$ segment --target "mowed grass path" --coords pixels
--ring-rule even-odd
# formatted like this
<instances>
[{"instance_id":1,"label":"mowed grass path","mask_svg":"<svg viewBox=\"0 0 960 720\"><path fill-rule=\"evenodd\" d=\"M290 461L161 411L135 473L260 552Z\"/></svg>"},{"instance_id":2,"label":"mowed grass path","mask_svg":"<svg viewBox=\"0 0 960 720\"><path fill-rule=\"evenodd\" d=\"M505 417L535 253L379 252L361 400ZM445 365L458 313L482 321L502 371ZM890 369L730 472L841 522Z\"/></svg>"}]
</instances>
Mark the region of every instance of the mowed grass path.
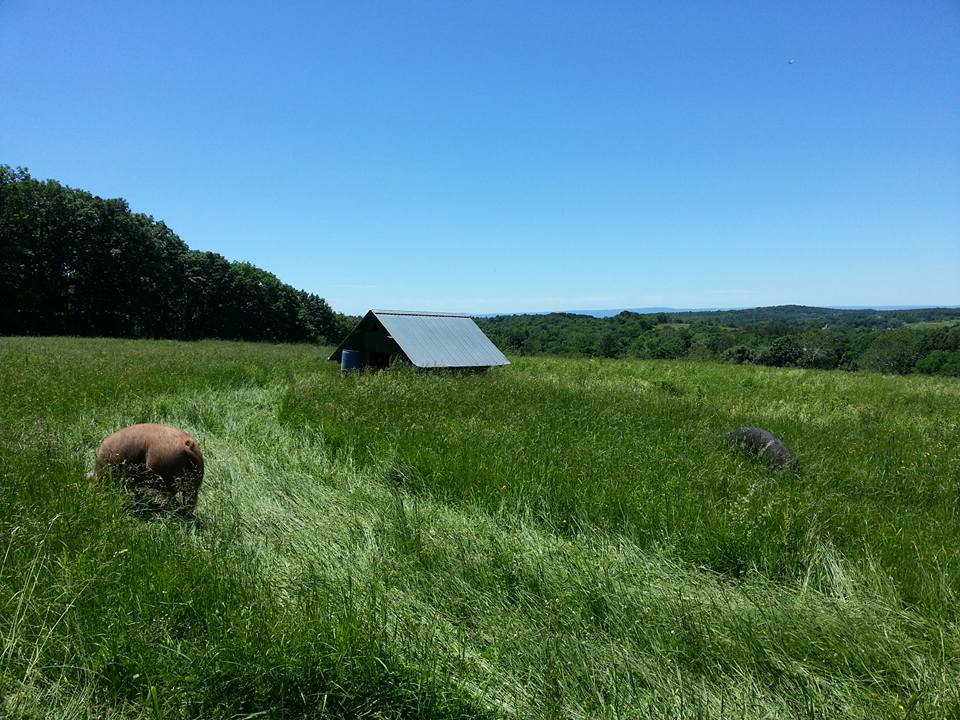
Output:
<instances>
[{"instance_id":1,"label":"mowed grass path","mask_svg":"<svg viewBox=\"0 0 960 720\"><path fill-rule=\"evenodd\" d=\"M960 498L960 384L956 380L665 362L522 359L482 377L395 371L342 377L317 347L60 339L0 339L0 528L6 541L0 571L0 716L50 717L951 717L960 713L958 502ZM176 423L199 437L208 462L196 523L136 520L124 513L120 494L81 482L99 438L118 427L141 420ZM799 473L777 474L728 450L723 433L741 423L768 427L793 446L802 460Z\"/></svg>"}]
</instances>

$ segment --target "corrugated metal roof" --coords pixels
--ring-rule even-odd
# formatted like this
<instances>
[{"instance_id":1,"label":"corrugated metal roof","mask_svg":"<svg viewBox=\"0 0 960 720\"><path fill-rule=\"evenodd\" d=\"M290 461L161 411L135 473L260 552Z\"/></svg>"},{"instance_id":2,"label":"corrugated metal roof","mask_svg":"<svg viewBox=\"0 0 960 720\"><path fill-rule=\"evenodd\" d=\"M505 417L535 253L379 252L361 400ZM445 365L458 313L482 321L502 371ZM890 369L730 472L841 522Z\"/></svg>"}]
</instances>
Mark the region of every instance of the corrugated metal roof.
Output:
<instances>
[{"instance_id":1,"label":"corrugated metal roof","mask_svg":"<svg viewBox=\"0 0 960 720\"><path fill-rule=\"evenodd\" d=\"M463 315L435 313L421 313L405 311L373 310L373 313L414 365L421 367L478 367L505 365L510 363L469 316Z\"/></svg>"}]
</instances>

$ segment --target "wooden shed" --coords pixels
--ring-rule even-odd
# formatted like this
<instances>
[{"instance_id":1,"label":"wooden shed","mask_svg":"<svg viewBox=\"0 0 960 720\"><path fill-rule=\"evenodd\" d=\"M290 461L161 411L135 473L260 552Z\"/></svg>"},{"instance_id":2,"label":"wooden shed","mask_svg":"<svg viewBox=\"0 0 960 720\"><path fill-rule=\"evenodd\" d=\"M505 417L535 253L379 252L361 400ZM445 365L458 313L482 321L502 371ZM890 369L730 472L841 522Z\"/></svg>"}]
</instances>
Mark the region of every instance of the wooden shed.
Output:
<instances>
[{"instance_id":1,"label":"wooden shed","mask_svg":"<svg viewBox=\"0 0 960 720\"><path fill-rule=\"evenodd\" d=\"M456 314L384 310L370 310L328 359L341 362L344 350L355 352L349 355L352 367L384 368L399 359L421 368L484 368L509 364L507 358L503 355L469 316Z\"/></svg>"}]
</instances>

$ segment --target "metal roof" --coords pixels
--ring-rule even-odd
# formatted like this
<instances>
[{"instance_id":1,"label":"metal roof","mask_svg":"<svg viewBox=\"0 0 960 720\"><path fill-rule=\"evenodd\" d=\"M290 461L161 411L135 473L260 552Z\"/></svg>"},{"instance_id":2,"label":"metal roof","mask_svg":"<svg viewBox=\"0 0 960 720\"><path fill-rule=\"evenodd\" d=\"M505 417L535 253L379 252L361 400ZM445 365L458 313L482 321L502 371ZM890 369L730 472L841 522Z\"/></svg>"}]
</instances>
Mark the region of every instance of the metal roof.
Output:
<instances>
[{"instance_id":1,"label":"metal roof","mask_svg":"<svg viewBox=\"0 0 960 720\"><path fill-rule=\"evenodd\" d=\"M505 365L510 363L469 316L434 313L417 313L402 311L373 310L374 314L414 365L421 367L464 367Z\"/></svg>"},{"instance_id":2,"label":"metal roof","mask_svg":"<svg viewBox=\"0 0 960 720\"><path fill-rule=\"evenodd\" d=\"M412 363L420 368L461 367L483 367L505 365L510 363L468 315L386 310L372 310L368 315L373 314ZM349 336L337 351L348 346Z\"/></svg>"}]
</instances>

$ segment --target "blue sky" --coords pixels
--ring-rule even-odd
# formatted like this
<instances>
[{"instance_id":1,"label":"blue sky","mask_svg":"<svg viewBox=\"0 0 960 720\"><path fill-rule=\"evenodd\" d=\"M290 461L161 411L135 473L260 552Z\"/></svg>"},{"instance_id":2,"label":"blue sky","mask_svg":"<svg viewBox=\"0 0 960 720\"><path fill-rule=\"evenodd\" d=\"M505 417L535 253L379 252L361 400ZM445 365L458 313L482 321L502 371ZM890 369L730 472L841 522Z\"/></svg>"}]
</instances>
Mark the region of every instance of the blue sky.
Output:
<instances>
[{"instance_id":1,"label":"blue sky","mask_svg":"<svg viewBox=\"0 0 960 720\"><path fill-rule=\"evenodd\" d=\"M0 0L0 161L108 197L126 197L132 208L166 221L190 246L256 264L354 314L373 307L482 312L645 306L724 307L795 303L825 305L960 304L960 5L955 0L904 2L628 2L60 3Z\"/></svg>"}]
</instances>

